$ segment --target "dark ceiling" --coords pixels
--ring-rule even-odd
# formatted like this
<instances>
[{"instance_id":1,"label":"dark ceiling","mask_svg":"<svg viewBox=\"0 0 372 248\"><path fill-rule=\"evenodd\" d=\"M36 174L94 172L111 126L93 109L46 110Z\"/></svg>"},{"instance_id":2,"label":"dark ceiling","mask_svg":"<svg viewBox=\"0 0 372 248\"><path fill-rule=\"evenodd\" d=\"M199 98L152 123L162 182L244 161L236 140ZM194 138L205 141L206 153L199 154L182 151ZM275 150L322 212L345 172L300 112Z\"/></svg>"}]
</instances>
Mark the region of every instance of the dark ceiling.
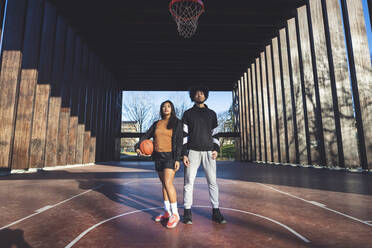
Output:
<instances>
[{"instance_id":1,"label":"dark ceiling","mask_svg":"<svg viewBox=\"0 0 372 248\"><path fill-rule=\"evenodd\" d=\"M185 39L178 35L175 24L168 10L169 0L124 0L116 1L108 0L104 1L90 0L55 0L56 8L76 30L103 61L119 82L123 90L186 90L192 85L206 84L211 90L231 90L242 74L277 33L279 28L284 27L286 20L294 16L296 8L305 4L306 0L235 0L231 1L213 0L205 0L205 13L200 17L197 32L191 39Z\"/></svg>"}]
</instances>

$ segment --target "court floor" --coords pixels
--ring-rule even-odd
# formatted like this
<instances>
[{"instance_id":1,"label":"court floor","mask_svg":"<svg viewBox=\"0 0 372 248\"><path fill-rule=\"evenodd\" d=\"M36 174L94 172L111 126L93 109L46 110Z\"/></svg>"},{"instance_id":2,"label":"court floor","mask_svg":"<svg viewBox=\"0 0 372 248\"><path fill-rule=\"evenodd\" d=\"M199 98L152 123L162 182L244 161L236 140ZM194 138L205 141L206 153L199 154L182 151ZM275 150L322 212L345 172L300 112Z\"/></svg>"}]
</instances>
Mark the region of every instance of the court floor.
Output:
<instances>
[{"instance_id":1,"label":"court floor","mask_svg":"<svg viewBox=\"0 0 372 248\"><path fill-rule=\"evenodd\" d=\"M193 225L180 224L174 229L167 229L164 223L154 223L155 216L162 211L161 186L151 162L113 162L103 164L39 172L31 174L14 174L0 177L0 247L164 247L345 247L357 248L372 247L372 174L309 168L236 162L218 162L218 178L221 212L227 220L227 224L218 224L211 221L211 208L206 181L202 169L198 173L194 188ZM178 195L179 210L182 217L183 168L176 175L175 183Z\"/></svg>"}]
</instances>

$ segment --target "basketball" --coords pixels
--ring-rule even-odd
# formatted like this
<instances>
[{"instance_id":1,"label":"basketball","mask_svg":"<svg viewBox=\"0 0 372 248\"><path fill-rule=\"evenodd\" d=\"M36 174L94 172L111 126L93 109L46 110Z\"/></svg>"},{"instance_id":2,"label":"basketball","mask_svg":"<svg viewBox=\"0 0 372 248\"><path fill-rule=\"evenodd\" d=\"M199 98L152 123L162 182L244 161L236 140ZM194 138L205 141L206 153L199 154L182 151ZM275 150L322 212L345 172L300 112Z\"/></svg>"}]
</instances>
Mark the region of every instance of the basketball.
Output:
<instances>
[{"instance_id":1,"label":"basketball","mask_svg":"<svg viewBox=\"0 0 372 248\"><path fill-rule=\"evenodd\" d=\"M143 140L140 145L140 149L142 153L146 155L150 155L152 154L154 149L153 142L151 140L147 139L145 140Z\"/></svg>"}]
</instances>

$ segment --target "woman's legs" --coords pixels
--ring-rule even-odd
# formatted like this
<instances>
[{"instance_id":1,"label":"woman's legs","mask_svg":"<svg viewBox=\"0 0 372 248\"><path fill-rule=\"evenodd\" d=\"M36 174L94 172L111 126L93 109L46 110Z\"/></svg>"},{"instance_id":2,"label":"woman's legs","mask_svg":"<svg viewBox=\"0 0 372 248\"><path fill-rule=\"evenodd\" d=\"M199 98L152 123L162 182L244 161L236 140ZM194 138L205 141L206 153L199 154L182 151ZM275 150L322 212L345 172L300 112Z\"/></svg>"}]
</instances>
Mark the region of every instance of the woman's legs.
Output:
<instances>
[{"instance_id":1,"label":"woman's legs","mask_svg":"<svg viewBox=\"0 0 372 248\"><path fill-rule=\"evenodd\" d=\"M159 178L162 184L162 192L164 201L169 201L168 193L167 193L164 182L164 171L157 171L158 173Z\"/></svg>"},{"instance_id":2,"label":"woman's legs","mask_svg":"<svg viewBox=\"0 0 372 248\"><path fill-rule=\"evenodd\" d=\"M175 188L173 183L174 179L175 173L174 169L165 168L163 174L163 187L165 187L165 190L169 200L171 204L177 202L177 197Z\"/></svg>"}]
</instances>

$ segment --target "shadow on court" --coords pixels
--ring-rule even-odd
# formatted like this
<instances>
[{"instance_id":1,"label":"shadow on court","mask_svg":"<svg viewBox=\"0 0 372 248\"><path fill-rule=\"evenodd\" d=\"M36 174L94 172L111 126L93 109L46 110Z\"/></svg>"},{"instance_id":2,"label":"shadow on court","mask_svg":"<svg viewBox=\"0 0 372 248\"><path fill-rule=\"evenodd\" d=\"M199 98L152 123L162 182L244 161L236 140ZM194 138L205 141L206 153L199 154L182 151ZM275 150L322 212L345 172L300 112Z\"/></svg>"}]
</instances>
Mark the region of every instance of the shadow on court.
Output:
<instances>
[{"instance_id":1,"label":"shadow on court","mask_svg":"<svg viewBox=\"0 0 372 248\"><path fill-rule=\"evenodd\" d=\"M24 239L24 234L23 230L18 229L14 230L10 229L5 229L0 231L0 242L1 240L0 246L3 248L31 248L31 247Z\"/></svg>"},{"instance_id":2,"label":"shadow on court","mask_svg":"<svg viewBox=\"0 0 372 248\"><path fill-rule=\"evenodd\" d=\"M372 173L358 173L325 169L306 168L281 165L274 165L262 164L225 161L217 161L217 178L226 179L267 184L296 187L322 190L338 192L372 195ZM44 180L73 179L77 180L86 179L94 180L99 179L118 179L151 178L158 178L156 171L155 173L153 162L109 162L105 163L101 163L97 166L107 166L107 170L95 171L89 171L90 167L84 167L84 171L73 172L74 169L55 171L46 171L42 170L37 173L25 174L15 174L4 176L0 176L0 181L17 180ZM176 177L183 177L184 167L182 164L180 170L176 173ZM204 177L204 172L201 165L196 177Z\"/></svg>"}]
</instances>

